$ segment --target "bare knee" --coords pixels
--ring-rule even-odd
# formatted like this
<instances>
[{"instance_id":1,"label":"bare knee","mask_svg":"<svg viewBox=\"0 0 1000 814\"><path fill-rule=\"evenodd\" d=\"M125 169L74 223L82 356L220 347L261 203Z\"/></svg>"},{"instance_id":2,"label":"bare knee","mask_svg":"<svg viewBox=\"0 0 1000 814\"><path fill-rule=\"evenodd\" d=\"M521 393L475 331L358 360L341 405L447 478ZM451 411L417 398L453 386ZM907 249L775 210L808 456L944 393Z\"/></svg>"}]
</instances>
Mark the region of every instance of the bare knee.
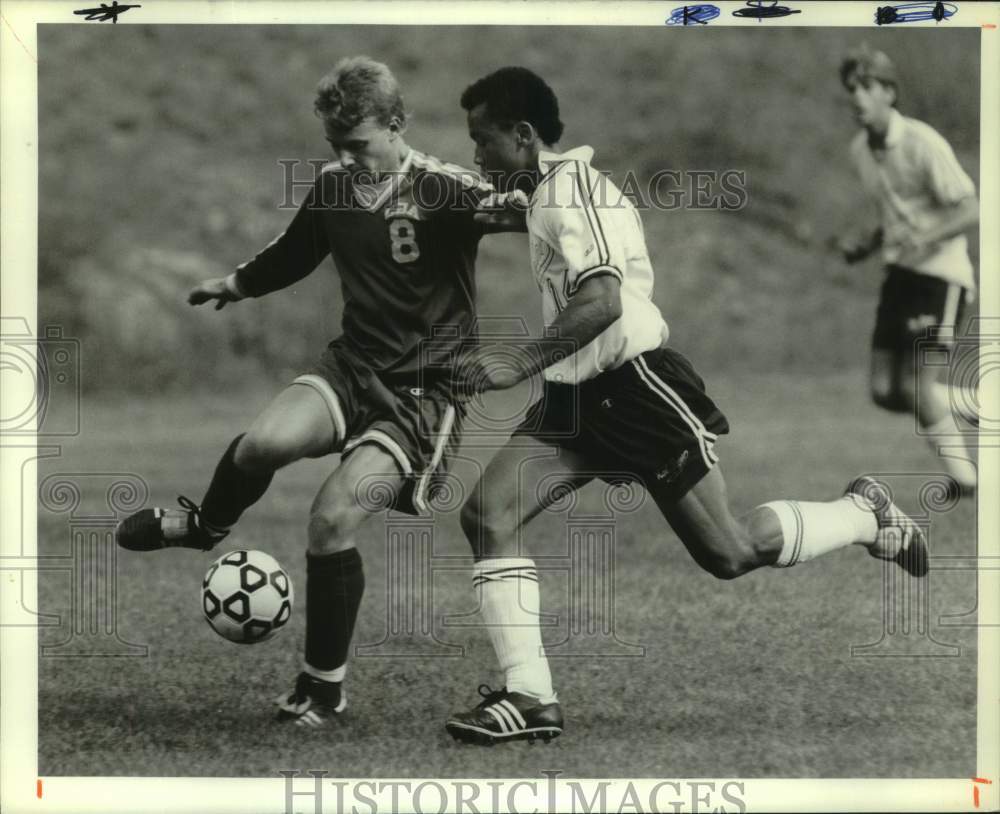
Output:
<instances>
[{"instance_id":1,"label":"bare knee","mask_svg":"<svg viewBox=\"0 0 1000 814\"><path fill-rule=\"evenodd\" d=\"M514 554L513 548L517 526L513 510L506 506L491 505L488 499L484 499L480 491L476 489L462 508L460 518L461 526L476 559Z\"/></svg>"},{"instance_id":2,"label":"bare knee","mask_svg":"<svg viewBox=\"0 0 1000 814\"><path fill-rule=\"evenodd\" d=\"M308 528L309 550L311 554L320 555L333 553L354 547L354 533L367 517L367 513L353 500L347 499L324 503L320 505L314 504L310 513Z\"/></svg>"},{"instance_id":3,"label":"bare knee","mask_svg":"<svg viewBox=\"0 0 1000 814\"><path fill-rule=\"evenodd\" d=\"M273 426L254 426L244 436L235 450L234 459L238 467L251 471L274 471L303 457L304 453L300 440L292 433Z\"/></svg>"},{"instance_id":4,"label":"bare knee","mask_svg":"<svg viewBox=\"0 0 1000 814\"><path fill-rule=\"evenodd\" d=\"M732 580L760 567L765 562L754 544L752 536L747 529L741 527L734 530L723 539L716 540L698 560L700 565L713 576L721 580Z\"/></svg>"},{"instance_id":5,"label":"bare knee","mask_svg":"<svg viewBox=\"0 0 1000 814\"><path fill-rule=\"evenodd\" d=\"M700 564L713 576L721 580L732 580L756 569L759 565L755 556L750 553L733 551L723 553L713 554Z\"/></svg>"}]
</instances>

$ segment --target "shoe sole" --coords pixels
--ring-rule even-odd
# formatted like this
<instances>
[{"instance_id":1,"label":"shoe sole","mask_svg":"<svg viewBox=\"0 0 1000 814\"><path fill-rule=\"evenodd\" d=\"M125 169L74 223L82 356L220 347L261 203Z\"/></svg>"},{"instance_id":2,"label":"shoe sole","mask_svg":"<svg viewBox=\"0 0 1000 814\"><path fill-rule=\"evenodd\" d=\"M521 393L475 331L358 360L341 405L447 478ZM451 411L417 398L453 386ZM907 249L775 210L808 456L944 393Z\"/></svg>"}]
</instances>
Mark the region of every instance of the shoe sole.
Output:
<instances>
[{"instance_id":1,"label":"shoe sole","mask_svg":"<svg viewBox=\"0 0 1000 814\"><path fill-rule=\"evenodd\" d=\"M562 729L557 727L536 727L513 733L497 733L481 728L452 722L446 724L446 731L458 742L469 743L479 745L491 746L501 743L518 740L525 740L531 742L540 741L547 743L562 734Z\"/></svg>"}]
</instances>

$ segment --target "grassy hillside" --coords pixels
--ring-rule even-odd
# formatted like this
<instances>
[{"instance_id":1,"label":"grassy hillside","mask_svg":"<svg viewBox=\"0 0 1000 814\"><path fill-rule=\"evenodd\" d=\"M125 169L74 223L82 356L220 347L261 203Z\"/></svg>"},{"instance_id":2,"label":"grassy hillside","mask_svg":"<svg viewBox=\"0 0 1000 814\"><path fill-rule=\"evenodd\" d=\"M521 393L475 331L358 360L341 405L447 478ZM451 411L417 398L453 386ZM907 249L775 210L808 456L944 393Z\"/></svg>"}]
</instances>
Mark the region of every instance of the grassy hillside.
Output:
<instances>
[{"instance_id":1,"label":"grassy hillside","mask_svg":"<svg viewBox=\"0 0 1000 814\"><path fill-rule=\"evenodd\" d=\"M409 139L414 146L468 165L472 155L457 97L469 82L501 64L522 64L542 72L559 94L567 127L563 145L592 144L598 165L619 180L631 169L642 181L661 169L742 170L747 176L748 206L739 212L647 211L643 218L657 271L656 299L670 321L675 343L706 371L781 369L810 371L855 366L866 352L879 276L877 263L851 270L823 250L824 241L856 211L857 188L844 159L854 126L836 76L839 57L861 37L895 57L903 75L902 110L937 127L953 144L963 165L978 180L978 31L727 30L363 27L44 26L40 28L40 319L82 339L85 386L214 388L284 380L310 361L339 329L339 290L329 263L294 289L218 312L188 309L183 300L188 286L206 276L222 275L253 254L283 228L290 214L277 208L284 195L279 159L323 158L327 151L311 107L314 83L340 56L362 52L385 61L397 71L413 114ZM507 236L484 242L480 267L482 314L523 315L537 328L539 308L522 238Z\"/></svg>"}]
</instances>

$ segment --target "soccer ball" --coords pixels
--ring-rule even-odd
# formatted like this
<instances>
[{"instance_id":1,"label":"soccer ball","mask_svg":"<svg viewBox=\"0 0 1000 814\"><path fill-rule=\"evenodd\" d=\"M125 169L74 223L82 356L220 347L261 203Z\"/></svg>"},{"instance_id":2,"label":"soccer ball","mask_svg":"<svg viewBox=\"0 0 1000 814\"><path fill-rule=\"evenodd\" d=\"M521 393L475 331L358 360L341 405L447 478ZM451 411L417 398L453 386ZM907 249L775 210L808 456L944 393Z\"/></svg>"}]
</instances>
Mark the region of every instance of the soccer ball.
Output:
<instances>
[{"instance_id":1,"label":"soccer ball","mask_svg":"<svg viewBox=\"0 0 1000 814\"><path fill-rule=\"evenodd\" d=\"M255 643L271 638L287 623L291 615L294 593L290 577L275 559L260 550L236 550L221 556L207 571L202 584L202 608L209 625L220 635L231 641L243 644Z\"/></svg>"}]
</instances>

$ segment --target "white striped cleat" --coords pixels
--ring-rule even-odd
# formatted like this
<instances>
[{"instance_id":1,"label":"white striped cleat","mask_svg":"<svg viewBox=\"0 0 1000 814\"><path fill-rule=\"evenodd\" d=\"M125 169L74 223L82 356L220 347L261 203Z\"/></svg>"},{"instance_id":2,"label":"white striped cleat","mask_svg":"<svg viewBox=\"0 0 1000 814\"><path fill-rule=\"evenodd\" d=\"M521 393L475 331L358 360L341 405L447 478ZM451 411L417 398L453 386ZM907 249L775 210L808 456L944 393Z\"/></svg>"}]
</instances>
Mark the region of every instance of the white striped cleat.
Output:
<instances>
[{"instance_id":1,"label":"white striped cleat","mask_svg":"<svg viewBox=\"0 0 1000 814\"><path fill-rule=\"evenodd\" d=\"M893 561L914 577L925 577L929 569L929 548L923 531L914 521L893 503L891 493L886 485L871 477L862 476L849 483L844 495L852 496L875 514L878 530L875 540L868 547L869 554L879 559Z\"/></svg>"},{"instance_id":2,"label":"white striped cleat","mask_svg":"<svg viewBox=\"0 0 1000 814\"><path fill-rule=\"evenodd\" d=\"M276 701L279 708L278 719L282 721L294 721L297 726L316 728L324 726L333 717L343 712L347 705L346 694L339 683L323 681L303 672L297 676L295 688L291 693L279 696Z\"/></svg>"},{"instance_id":3,"label":"white striped cleat","mask_svg":"<svg viewBox=\"0 0 1000 814\"><path fill-rule=\"evenodd\" d=\"M480 685L479 692L484 701L470 711L453 714L446 723L446 729L455 740L491 746L497 743L518 740L537 740L548 741L560 735L563 730L563 717L560 705L556 702L542 703L538 698L517 692L509 692L504 688L496 692L486 685Z\"/></svg>"}]
</instances>

